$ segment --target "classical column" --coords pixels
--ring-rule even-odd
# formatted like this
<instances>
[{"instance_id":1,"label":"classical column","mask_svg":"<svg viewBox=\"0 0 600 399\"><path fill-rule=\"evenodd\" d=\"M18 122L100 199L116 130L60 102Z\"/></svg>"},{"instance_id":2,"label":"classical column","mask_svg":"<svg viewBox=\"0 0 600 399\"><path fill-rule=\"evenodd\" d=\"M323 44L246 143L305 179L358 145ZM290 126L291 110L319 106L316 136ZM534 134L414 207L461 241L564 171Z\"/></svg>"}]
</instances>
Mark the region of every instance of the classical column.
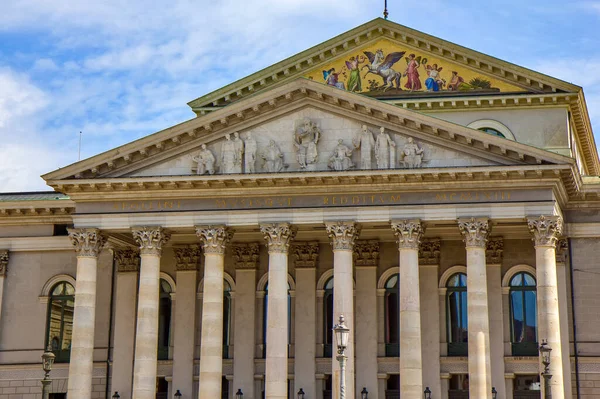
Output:
<instances>
[{"instance_id":1,"label":"classical column","mask_svg":"<svg viewBox=\"0 0 600 399\"><path fill-rule=\"evenodd\" d=\"M222 361L223 339L223 300L224 258L226 246L234 233L225 226L196 226L196 234L203 244L205 259L204 265L202 319L200 361L200 369L198 399L211 398L220 398L222 391Z\"/></svg>"},{"instance_id":2,"label":"classical column","mask_svg":"<svg viewBox=\"0 0 600 399\"><path fill-rule=\"evenodd\" d=\"M160 263L162 248L171 235L160 227L140 227L132 229L133 237L140 247L140 256L141 260L138 299L137 322L135 346L133 386L133 399L155 399L156 390L158 331L159 288L160 274Z\"/></svg>"},{"instance_id":3,"label":"classical column","mask_svg":"<svg viewBox=\"0 0 600 399\"><path fill-rule=\"evenodd\" d=\"M174 324L174 340L172 382L172 388L180 390L183 399L191 399L193 390L193 377L195 342L195 328L191 327L196 325L196 304L197 272L199 261L201 257L201 249L197 245L174 247L176 261L175 265L177 289L175 301Z\"/></svg>"},{"instance_id":4,"label":"classical column","mask_svg":"<svg viewBox=\"0 0 600 399\"><path fill-rule=\"evenodd\" d=\"M135 335L137 286L140 261L139 250L135 249L116 250L114 254L117 268L116 285L116 305L115 310L114 351L111 381L112 391L118 391L123 398L130 398L132 394Z\"/></svg>"},{"instance_id":5,"label":"classical column","mask_svg":"<svg viewBox=\"0 0 600 399\"><path fill-rule=\"evenodd\" d=\"M3 297L4 279L5 280L8 267L9 257L9 251L7 250L0 250L0 319L1 317L1 311L2 307Z\"/></svg>"},{"instance_id":6,"label":"classical column","mask_svg":"<svg viewBox=\"0 0 600 399\"><path fill-rule=\"evenodd\" d=\"M419 248L419 278L420 294L421 316L421 326L427 326L421 329L421 345L423 368L423 387L429 386L432 393L433 398L441 398L440 369L440 313L440 305L439 296L437 296L439 279L438 272L440 261L440 253L441 243L440 239L422 239Z\"/></svg>"},{"instance_id":7,"label":"classical column","mask_svg":"<svg viewBox=\"0 0 600 399\"><path fill-rule=\"evenodd\" d=\"M505 369L504 358L504 332L503 299L501 272L504 243L502 237L490 237L487 243L486 250L486 264L488 299L488 304L490 332L490 353L491 359L495 359L491 362L491 382L493 387L497 387L498 397L503 398L506 394L504 380L504 373Z\"/></svg>"},{"instance_id":8,"label":"classical column","mask_svg":"<svg viewBox=\"0 0 600 399\"><path fill-rule=\"evenodd\" d=\"M255 243L234 244L232 248L236 277L234 324L237 328L234 337L234 362L233 379L234 393L240 388L244 394L244 398L254 399L254 369L255 327L255 310L256 270L259 264L259 244Z\"/></svg>"},{"instance_id":9,"label":"classical column","mask_svg":"<svg viewBox=\"0 0 600 399\"><path fill-rule=\"evenodd\" d=\"M354 247L354 258L356 273L356 319L360 321L355 324L356 332L355 336L356 380L355 388L358 394L364 386L374 398L378 398L377 370L378 333L377 296L377 267L379 263L380 246L377 240L358 241Z\"/></svg>"},{"instance_id":10,"label":"classical column","mask_svg":"<svg viewBox=\"0 0 600 399\"><path fill-rule=\"evenodd\" d=\"M292 245L292 258L294 262L296 282L296 288L295 315L296 319L295 328L296 335L295 370L294 383L296 392L302 387L308 398L316 398L316 392L315 376L316 370L315 360L316 338L316 326L317 320L315 315L316 303L316 269L318 264L319 248L318 242L305 242Z\"/></svg>"},{"instance_id":11,"label":"classical column","mask_svg":"<svg viewBox=\"0 0 600 399\"><path fill-rule=\"evenodd\" d=\"M545 339L552 350L551 355L550 372L552 376L550 383L553 399L564 399L565 395L564 389L563 362L561 335L561 326L559 314L558 287L556 257L556 242L562 231L562 219L557 216L543 216L528 218L528 226L535 242L536 262L538 322L538 338L540 342Z\"/></svg>"},{"instance_id":12,"label":"classical column","mask_svg":"<svg viewBox=\"0 0 600 399\"><path fill-rule=\"evenodd\" d=\"M96 301L97 264L98 256L106 240L98 229L90 228L83 229L68 229L69 236L77 253L77 267L74 310L68 385L68 396L74 398L91 399L92 389L94 336Z\"/></svg>"},{"instance_id":13,"label":"classical column","mask_svg":"<svg viewBox=\"0 0 600 399\"><path fill-rule=\"evenodd\" d=\"M406 220L392 221L392 228L398 240L399 256L399 277L400 340L400 397L419 398L423 394L422 367L421 324L419 270L418 255L419 245L424 229L419 219L414 220Z\"/></svg>"},{"instance_id":14,"label":"classical column","mask_svg":"<svg viewBox=\"0 0 600 399\"><path fill-rule=\"evenodd\" d=\"M570 298L568 296L568 275L566 262L568 258L568 240L565 238L557 240L556 247L557 282L559 305L560 328L563 364L563 374L565 398L572 398L572 393L571 364L570 359L569 328L568 306Z\"/></svg>"},{"instance_id":15,"label":"classical column","mask_svg":"<svg viewBox=\"0 0 600 399\"><path fill-rule=\"evenodd\" d=\"M330 237L334 255L334 324L338 322L340 315L344 315L346 323L350 330L346 353L347 358L346 369L346 398L355 398L355 381L354 348L355 344L354 301L353 256L354 244L360 233L360 225L354 222L341 221L326 223L326 229ZM335 341L333 345L332 368L332 397L339 398L340 371L339 364L335 359L336 346Z\"/></svg>"},{"instance_id":16,"label":"classical column","mask_svg":"<svg viewBox=\"0 0 600 399\"><path fill-rule=\"evenodd\" d=\"M491 399L491 364L490 353L488 299L486 269L486 244L490 228L488 218L471 218L469 219L459 219L458 225L466 243L467 267L467 291L468 333L468 353L469 393L470 397L481 399Z\"/></svg>"},{"instance_id":17,"label":"classical column","mask_svg":"<svg viewBox=\"0 0 600 399\"><path fill-rule=\"evenodd\" d=\"M290 241L295 237L296 229L288 223L276 223L274 224L264 224L260 226L261 231L267 241L269 256L268 292L267 307L266 356L265 399L287 399L288 362L288 253Z\"/></svg>"}]
</instances>

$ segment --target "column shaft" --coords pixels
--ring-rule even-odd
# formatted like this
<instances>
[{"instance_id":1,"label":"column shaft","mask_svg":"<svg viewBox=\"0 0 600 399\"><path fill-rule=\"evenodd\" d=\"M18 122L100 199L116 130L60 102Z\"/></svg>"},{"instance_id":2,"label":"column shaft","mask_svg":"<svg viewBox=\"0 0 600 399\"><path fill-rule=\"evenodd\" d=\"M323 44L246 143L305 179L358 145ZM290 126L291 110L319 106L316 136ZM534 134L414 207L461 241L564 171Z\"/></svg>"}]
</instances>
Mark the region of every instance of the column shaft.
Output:
<instances>
[{"instance_id":1,"label":"column shaft","mask_svg":"<svg viewBox=\"0 0 600 399\"><path fill-rule=\"evenodd\" d=\"M1 319L1 314L3 298L4 284L5 278L7 273L9 258L9 250L0 250L0 321Z\"/></svg>"},{"instance_id":2,"label":"column shaft","mask_svg":"<svg viewBox=\"0 0 600 399\"><path fill-rule=\"evenodd\" d=\"M267 312L265 393L266 399L287 399L288 395L288 307L288 255L289 243L295 235L295 230L287 223L261 225L261 229L268 243L269 257Z\"/></svg>"},{"instance_id":3,"label":"column shaft","mask_svg":"<svg viewBox=\"0 0 600 399\"><path fill-rule=\"evenodd\" d=\"M176 275L177 290L176 295L174 321L174 339L173 362L173 388L181 391L183 399L191 399L193 388L194 351L195 341L195 327L196 304L197 270L177 270Z\"/></svg>"},{"instance_id":4,"label":"column shaft","mask_svg":"<svg viewBox=\"0 0 600 399\"><path fill-rule=\"evenodd\" d=\"M144 228L133 229L134 238L140 245L140 255L141 261L138 300L137 321L134 364L133 389L133 399L154 399L156 394L158 330L159 289L160 273L160 262L162 246L169 236L160 228Z\"/></svg>"},{"instance_id":5,"label":"column shaft","mask_svg":"<svg viewBox=\"0 0 600 399\"><path fill-rule=\"evenodd\" d=\"M375 264L371 266L366 266L356 267L356 317L360 322L355 323L356 329L356 392L360 392L364 386L369 392L369 396L378 397L377 370L377 360L378 338L377 326L378 324L376 306L377 308L377 268Z\"/></svg>"},{"instance_id":6,"label":"column shaft","mask_svg":"<svg viewBox=\"0 0 600 399\"><path fill-rule=\"evenodd\" d=\"M459 221L459 227L465 239L466 244L467 272L467 297L468 327L468 349L469 393L470 397L481 399L491 399L491 373L488 301L486 263L486 245L489 232L489 224L487 219L472 219Z\"/></svg>"},{"instance_id":7,"label":"column shaft","mask_svg":"<svg viewBox=\"0 0 600 399\"><path fill-rule=\"evenodd\" d=\"M296 261L296 321L295 326L296 330L295 375L294 383L296 393L301 387L309 398L316 398L315 375L316 324L317 322L315 314L316 304L316 267L300 266L298 261ZM315 245L317 250L319 245Z\"/></svg>"},{"instance_id":8,"label":"column shaft","mask_svg":"<svg viewBox=\"0 0 600 399\"><path fill-rule=\"evenodd\" d=\"M204 245L204 251L205 257L203 283L202 325L201 334L200 363L199 389L198 394L199 399L210 398L220 398L222 390L222 362L223 340L223 306L224 294L223 290L225 245L230 239L233 233L224 226L204 226L196 228L196 233Z\"/></svg>"},{"instance_id":9,"label":"column shaft","mask_svg":"<svg viewBox=\"0 0 600 399\"><path fill-rule=\"evenodd\" d=\"M69 367L68 395L75 398L90 399L92 392L93 358L96 299L97 265L97 256L105 241L98 229L69 229L69 235L77 252L77 268L75 292L75 298L70 362Z\"/></svg>"}]
</instances>

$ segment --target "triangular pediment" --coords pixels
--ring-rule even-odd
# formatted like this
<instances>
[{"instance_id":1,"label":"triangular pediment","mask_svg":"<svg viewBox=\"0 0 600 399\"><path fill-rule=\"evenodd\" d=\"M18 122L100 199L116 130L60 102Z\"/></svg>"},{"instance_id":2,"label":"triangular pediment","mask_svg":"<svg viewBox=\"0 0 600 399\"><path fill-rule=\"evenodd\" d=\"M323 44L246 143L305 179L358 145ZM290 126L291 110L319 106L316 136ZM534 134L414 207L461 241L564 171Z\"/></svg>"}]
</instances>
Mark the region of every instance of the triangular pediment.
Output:
<instances>
[{"instance_id":1,"label":"triangular pediment","mask_svg":"<svg viewBox=\"0 0 600 399\"><path fill-rule=\"evenodd\" d=\"M276 87L299 77L309 78L317 82L335 84L344 89L382 98L389 95L413 96L421 94L449 95L468 92L476 93L519 92L541 93L564 92L580 92L580 87L568 83L409 28L391 21L378 18L265 69L190 102L189 106L199 115L272 87ZM385 79L393 74L394 90L384 90ZM381 50L385 61L374 63L370 55L376 56L377 50ZM399 84L395 84L397 75L388 72L389 68L400 74ZM365 76L368 68L375 72ZM431 76L433 81L426 82ZM388 62L396 60L392 65Z\"/></svg>"},{"instance_id":2,"label":"triangular pediment","mask_svg":"<svg viewBox=\"0 0 600 399\"><path fill-rule=\"evenodd\" d=\"M282 153L282 163L288 166L276 172L331 171L329 161L339 140L350 149L355 145L354 141L362 126L366 124L374 139L382 126L396 146L395 168L437 168L506 165L573 164L573 159L438 119L305 79L299 79L287 84L236 103L214 112L181 124L43 176L50 185L58 188L64 183L103 181L124 177L190 175L196 174L193 157L198 155L202 144L206 144L215 158L215 174L222 173L223 145L226 135L238 132L243 140L247 139L248 132L253 132L257 142L256 174L270 172L259 160L272 139ZM321 140L317 147L318 155L315 165L304 169L299 167L296 148L294 144L294 133L297 125L305 117L316 124L321 132ZM420 165L407 164L403 154L409 138L413 139L422 155ZM350 157L356 171L362 169L360 150L355 150ZM373 148L371 168L378 168ZM407 152L414 153L415 147Z\"/></svg>"}]
</instances>

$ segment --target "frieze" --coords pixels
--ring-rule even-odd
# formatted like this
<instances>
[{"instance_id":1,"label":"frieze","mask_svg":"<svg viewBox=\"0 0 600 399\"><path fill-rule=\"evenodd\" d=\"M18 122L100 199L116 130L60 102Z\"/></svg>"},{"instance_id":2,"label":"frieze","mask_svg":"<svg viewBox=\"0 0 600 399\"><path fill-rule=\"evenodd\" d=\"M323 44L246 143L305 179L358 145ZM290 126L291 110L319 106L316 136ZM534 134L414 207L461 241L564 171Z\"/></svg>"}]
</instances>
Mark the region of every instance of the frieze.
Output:
<instances>
[{"instance_id":1,"label":"frieze","mask_svg":"<svg viewBox=\"0 0 600 399\"><path fill-rule=\"evenodd\" d=\"M200 260L202 256L202 251L198 245L191 245L189 246L184 246L174 247L174 249L176 260L176 271L193 271L197 270Z\"/></svg>"},{"instance_id":2,"label":"frieze","mask_svg":"<svg viewBox=\"0 0 600 399\"><path fill-rule=\"evenodd\" d=\"M247 269L252 270L256 269L259 263L259 243L244 243L242 244L236 244L232 246L233 256L235 267L237 269Z\"/></svg>"},{"instance_id":3,"label":"frieze","mask_svg":"<svg viewBox=\"0 0 600 399\"><path fill-rule=\"evenodd\" d=\"M489 237L486 248L486 264L501 264L503 257L503 250L504 246L502 237Z\"/></svg>"},{"instance_id":4,"label":"frieze","mask_svg":"<svg viewBox=\"0 0 600 399\"><path fill-rule=\"evenodd\" d=\"M295 243L292 247L292 251L295 267L296 268L313 268L317 267L318 263L319 251L319 246L318 242L301 242Z\"/></svg>"},{"instance_id":5,"label":"frieze","mask_svg":"<svg viewBox=\"0 0 600 399\"><path fill-rule=\"evenodd\" d=\"M531 190L443 191L371 193L344 194L253 196L244 195L233 197L216 197L173 200L169 199L159 200L134 200L106 202L95 202L77 203L76 208L76 214L163 212L238 210L313 208L362 207L380 206L413 205L465 204L476 203L507 203L531 201L552 201L551 190Z\"/></svg>"},{"instance_id":6,"label":"frieze","mask_svg":"<svg viewBox=\"0 0 600 399\"><path fill-rule=\"evenodd\" d=\"M117 272L138 272L140 265L140 254L138 249L128 248L124 249L116 250L114 254L117 265Z\"/></svg>"},{"instance_id":7,"label":"frieze","mask_svg":"<svg viewBox=\"0 0 600 399\"><path fill-rule=\"evenodd\" d=\"M6 276L9 259L9 251L7 250L0 250L0 275L1 277Z\"/></svg>"},{"instance_id":8,"label":"frieze","mask_svg":"<svg viewBox=\"0 0 600 399\"><path fill-rule=\"evenodd\" d=\"M354 258L355 266L377 266L379 261L380 247L378 240L361 240L356 243L354 247Z\"/></svg>"},{"instance_id":9,"label":"frieze","mask_svg":"<svg viewBox=\"0 0 600 399\"><path fill-rule=\"evenodd\" d=\"M438 237L433 239L425 239L421 240L419 247L419 265L438 265L440 261L441 247L441 241Z\"/></svg>"}]
</instances>

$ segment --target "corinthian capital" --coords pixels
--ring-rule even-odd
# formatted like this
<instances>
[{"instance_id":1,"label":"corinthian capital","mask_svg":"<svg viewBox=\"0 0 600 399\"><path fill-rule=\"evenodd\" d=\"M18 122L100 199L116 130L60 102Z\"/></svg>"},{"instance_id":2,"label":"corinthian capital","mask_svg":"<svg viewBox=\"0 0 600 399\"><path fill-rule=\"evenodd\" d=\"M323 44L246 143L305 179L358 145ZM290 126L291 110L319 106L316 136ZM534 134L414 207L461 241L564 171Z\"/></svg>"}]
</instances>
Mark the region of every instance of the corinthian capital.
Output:
<instances>
[{"instance_id":1,"label":"corinthian capital","mask_svg":"<svg viewBox=\"0 0 600 399\"><path fill-rule=\"evenodd\" d=\"M140 251L141 255L155 255L160 256L162 251L162 246L170 239L170 233L165 230L161 227L136 227L132 229L133 237L140 247Z\"/></svg>"},{"instance_id":2,"label":"corinthian capital","mask_svg":"<svg viewBox=\"0 0 600 399\"><path fill-rule=\"evenodd\" d=\"M353 250L355 242L358 238L361 229L360 225L354 222L349 222L339 221L337 222L332 222L326 223L326 229L330 238L334 250Z\"/></svg>"},{"instance_id":3,"label":"corinthian capital","mask_svg":"<svg viewBox=\"0 0 600 399\"><path fill-rule=\"evenodd\" d=\"M176 271L192 271L197 270L198 263L201 256L201 250L198 245L193 245L191 246L183 246L175 247L176 267Z\"/></svg>"},{"instance_id":4,"label":"corinthian capital","mask_svg":"<svg viewBox=\"0 0 600 399\"><path fill-rule=\"evenodd\" d=\"M290 242L294 239L297 229L289 223L272 223L270 224L264 224L260 225L260 229L266 239L269 252L288 253Z\"/></svg>"},{"instance_id":5,"label":"corinthian capital","mask_svg":"<svg viewBox=\"0 0 600 399\"><path fill-rule=\"evenodd\" d=\"M467 247L475 247L486 248L487 239L490 231L489 220L486 218L472 218L468 219L459 219L458 222L459 229L464 238Z\"/></svg>"},{"instance_id":6,"label":"corinthian capital","mask_svg":"<svg viewBox=\"0 0 600 399\"><path fill-rule=\"evenodd\" d=\"M78 257L97 257L106 241L106 237L102 235L99 229L93 228L78 228L76 229L68 229L69 237L74 247Z\"/></svg>"},{"instance_id":7,"label":"corinthian capital","mask_svg":"<svg viewBox=\"0 0 600 399\"><path fill-rule=\"evenodd\" d=\"M301 242L293 245L292 251L296 269L301 268L313 268L317 267L318 263L319 251L319 246L318 242Z\"/></svg>"},{"instance_id":8,"label":"corinthian capital","mask_svg":"<svg viewBox=\"0 0 600 399\"><path fill-rule=\"evenodd\" d=\"M224 254L226 246L233 236L233 230L230 230L226 225L216 225L214 226L196 226L196 233L198 237L203 244L204 252L206 254Z\"/></svg>"},{"instance_id":9,"label":"corinthian capital","mask_svg":"<svg viewBox=\"0 0 600 399\"><path fill-rule=\"evenodd\" d=\"M0 276L6 276L8 263L9 259L9 251L7 250L0 250Z\"/></svg>"},{"instance_id":10,"label":"corinthian capital","mask_svg":"<svg viewBox=\"0 0 600 399\"><path fill-rule=\"evenodd\" d=\"M233 255L235 267L236 269L240 269L255 270L259 262L259 244L255 243L245 243L243 244L238 244L233 246Z\"/></svg>"},{"instance_id":11,"label":"corinthian capital","mask_svg":"<svg viewBox=\"0 0 600 399\"><path fill-rule=\"evenodd\" d=\"M402 220L392 221L391 225L398 242L399 249L409 249L418 250L421 238L425 230L418 218L413 220Z\"/></svg>"},{"instance_id":12,"label":"corinthian capital","mask_svg":"<svg viewBox=\"0 0 600 399\"><path fill-rule=\"evenodd\" d=\"M534 218L527 218L528 226L536 246L555 246L559 236L561 236L563 224L562 219L558 216L546 216L542 215Z\"/></svg>"},{"instance_id":13,"label":"corinthian capital","mask_svg":"<svg viewBox=\"0 0 600 399\"><path fill-rule=\"evenodd\" d=\"M115 250L115 257L117 264L117 268L118 272L135 272L139 271L140 259L139 254L139 250L130 248L119 250Z\"/></svg>"}]
</instances>

